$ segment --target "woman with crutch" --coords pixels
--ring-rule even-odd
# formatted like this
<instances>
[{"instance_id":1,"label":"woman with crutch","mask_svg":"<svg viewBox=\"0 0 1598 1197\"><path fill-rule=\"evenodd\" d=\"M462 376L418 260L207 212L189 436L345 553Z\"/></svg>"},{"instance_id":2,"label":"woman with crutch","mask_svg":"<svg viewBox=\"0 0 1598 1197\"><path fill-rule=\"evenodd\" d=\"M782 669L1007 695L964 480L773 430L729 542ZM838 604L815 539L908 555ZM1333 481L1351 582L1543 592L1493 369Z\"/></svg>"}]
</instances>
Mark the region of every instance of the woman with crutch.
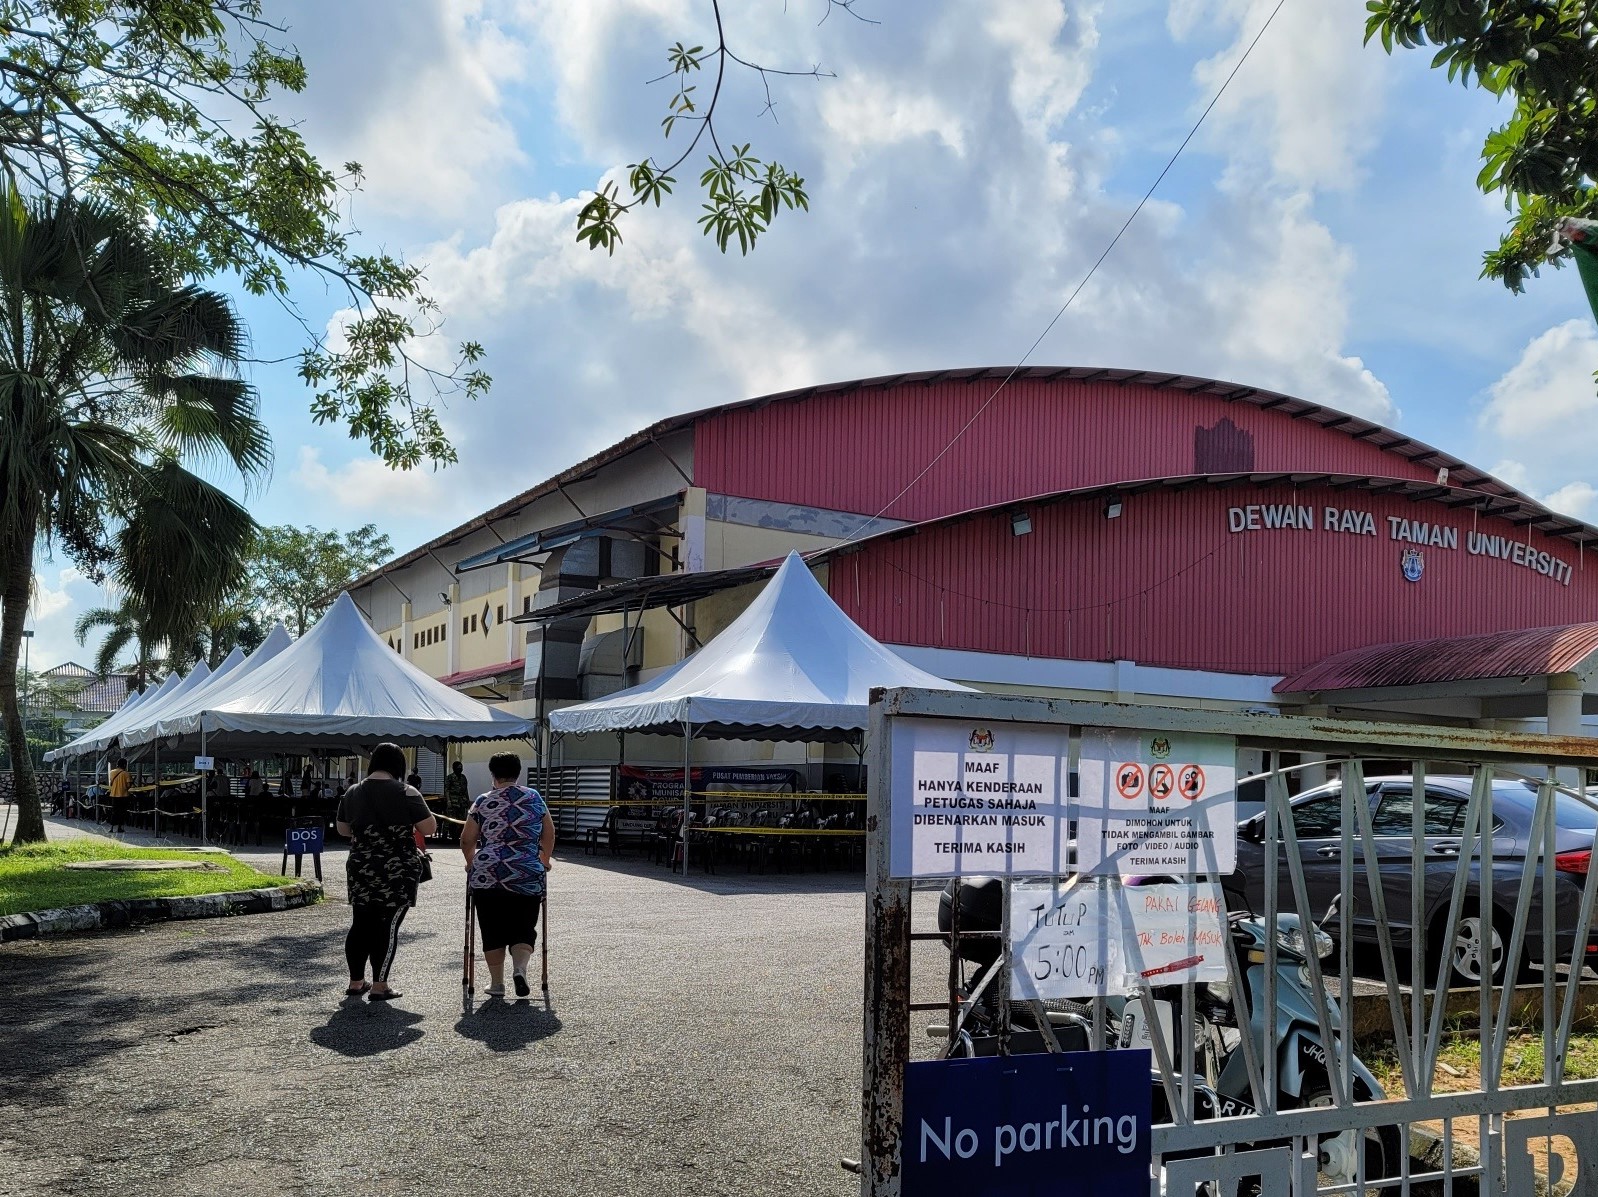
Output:
<instances>
[{"instance_id":1,"label":"woman with crutch","mask_svg":"<svg viewBox=\"0 0 1598 1197\"><path fill-rule=\"evenodd\" d=\"M537 939L537 925L555 838L555 826L544 801L535 789L517 784L522 772L520 757L510 752L497 753L488 761L494 788L473 800L460 838L468 876L469 906L475 910L490 982L485 992L491 998L505 995L503 969L507 947L511 951L515 996L526 999L531 992L526 973Z\"/></svg>"}]
</instances>

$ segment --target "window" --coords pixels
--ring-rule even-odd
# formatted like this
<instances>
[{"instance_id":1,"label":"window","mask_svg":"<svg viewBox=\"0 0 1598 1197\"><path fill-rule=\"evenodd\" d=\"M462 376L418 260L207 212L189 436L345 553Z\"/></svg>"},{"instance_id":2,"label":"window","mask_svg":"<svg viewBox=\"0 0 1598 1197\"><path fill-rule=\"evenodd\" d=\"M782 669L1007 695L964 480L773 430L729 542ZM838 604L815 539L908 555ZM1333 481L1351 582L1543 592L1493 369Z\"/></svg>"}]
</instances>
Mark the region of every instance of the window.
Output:
<instances>
[{"instance_id":1,"label":"window","mask_svg":"<svg viewBox=\"0 0 1598 1197\"><path fill-rule=\"evenodd\" d=\"M499 604L496 609L495 624L503 624L505 617L505 608L503 604Z\"/></svg>"},{"instance_id":2,"label":"window","mask_svg":"<svg viewBox=\"0 0 1598 1197\"><path fill-rule=\"evenodd\" d=\"M413 651L419 649L421 640L420 633L413 633Z\"/></svg>"},{"instance_id":3,"label":"window","mask_svg":"<svg viewBox=\"0 0 1598 1197\"><path fill-rule=\"evenodd\" d=\"M468 630L474 632L477 630L478 622L478 616L474 613L469 619L470 626Z\"/></svg>"},{"instance_id":4,"label":"window","mask_svg":"<svg viewBox=\"0 0 1598 1197\"><path fill-rule=\"evenodd\" d=\"M462 633L465 634L470 630L470 620L463 616L462 623Z\"/></svg>"},{"instance_id":5,"label":"window","mask_svg":"<svg viewBox=\"0 0 1598 1197\"><path fill-rule=\"evenodd\" d=\"M523 597L523 605L522 610L524 614L530 613L532 606L532 596L528 595Z\"/></svg>"},{"instance_id":6,"label":"window","mask_svg":"<svg viewBox=\"0 0 1598 1197\"><path fill-rule=\"evenodd\" d=\"M1314 838L1333 838L1341 835L1341 796L1331 796L1304 803L1293 808L1294 831L1299 839Z\"/></svg>"},{"instance_id":7,"label":"window","mask_svg":"<svg viewBox=\"0 0 1598 1197\"><path fill-rule=\"evenodd\" d=\"M1413 833L1413 797L1411 789L1407 787L1384 790L1378 809L1373 819L1373 834L1380 836L1396 836L1411 837ZM1463 822L1464 804L1454 797L1429 789L1426 795L1423 833L1429 836L1451 835L1458 834Z\"/></svg>"}]
</instances>

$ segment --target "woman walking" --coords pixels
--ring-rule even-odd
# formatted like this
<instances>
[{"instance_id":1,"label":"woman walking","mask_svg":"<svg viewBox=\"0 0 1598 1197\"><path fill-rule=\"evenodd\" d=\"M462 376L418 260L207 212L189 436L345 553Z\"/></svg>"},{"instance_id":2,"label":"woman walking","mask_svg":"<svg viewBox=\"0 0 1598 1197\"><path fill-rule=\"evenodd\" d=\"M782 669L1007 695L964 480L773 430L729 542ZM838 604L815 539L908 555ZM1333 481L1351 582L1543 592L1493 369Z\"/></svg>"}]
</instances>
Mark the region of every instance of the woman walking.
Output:
<instances>
[{"instance_id":1,"label":"woman walking","mask_svg":"<svg viewBox=\"0 0 1598 1197\"><path fill-rule=\"evenodd\" d=\"M372 751L367 778L351 786L344 794L336 814L338 832L352 841L346 867L349 900L354 912L345 947L350 979L345 995L377 1002L394 1000L403 995L389 986L389 973L397 947L398 932L409 907L414 906L423 862L415 837L431 835L437 825L421 794L398 779L406 772L403 751L393 743L381 743ZM365 980L369 964L372 980Z\"/></svg>"},{"instance_id":2,"label":"woman walking","mask_svg":"<svg viewBox=\"0 0 1598 1197\"><path fill-rule=\"evenodd\" d=\"M555 838L555 826L544 801L537 791L517 784L522 772L520 757L508 752L496 754L488 761L494 788L473 800L460 838L491 984L485 992L492 998L505 995L503 968L507 946L511 953L516 997L525 998L531 993L526 973L536 939L536 930Z\"/></svg>"}]
</instances>

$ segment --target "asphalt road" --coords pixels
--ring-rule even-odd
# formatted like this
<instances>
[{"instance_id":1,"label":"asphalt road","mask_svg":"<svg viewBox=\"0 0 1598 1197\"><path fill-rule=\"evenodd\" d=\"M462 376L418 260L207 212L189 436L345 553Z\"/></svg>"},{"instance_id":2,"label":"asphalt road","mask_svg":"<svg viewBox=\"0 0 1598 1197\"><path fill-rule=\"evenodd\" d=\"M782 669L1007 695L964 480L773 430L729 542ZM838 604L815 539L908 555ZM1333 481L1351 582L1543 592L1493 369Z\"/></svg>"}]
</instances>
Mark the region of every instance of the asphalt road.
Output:
<instances>
[{"instance_id":1,"label":"asphalt road","mask_svg":"<svg viewBox=\"0 0 1598 1197\"><path fill-rule=\"evenodd\" d=\"M460 981L464 876L452 851L438 850L434 880L406 922L393 981L406 997L387 1007L342 999L346 918L340 854L327 856L329 901L304 910L0 946L0 1194L160 1195L503 1193L610 1195L708 1194L841 1195L859 1191L837 1161L857 1154L863 888L859 876L678 878L646 862L569 855L557 863L551 891L552 1015L541 1002L483 1001L463 1017Z\"/></svg>"}]
</instances>

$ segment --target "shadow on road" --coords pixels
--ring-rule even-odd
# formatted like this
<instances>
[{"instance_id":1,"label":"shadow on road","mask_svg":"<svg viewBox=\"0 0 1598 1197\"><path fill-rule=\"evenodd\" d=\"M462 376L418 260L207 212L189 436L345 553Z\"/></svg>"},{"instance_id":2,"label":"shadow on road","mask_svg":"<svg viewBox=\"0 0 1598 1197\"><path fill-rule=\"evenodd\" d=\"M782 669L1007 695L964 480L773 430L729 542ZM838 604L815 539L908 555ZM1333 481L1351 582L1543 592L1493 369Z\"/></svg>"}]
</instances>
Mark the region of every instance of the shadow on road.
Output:
<instances>
[{"instance_id":1,"label":"shadow on road","mask_svg":"<svg viewBox=\"0 0 1598 1197\"><path fill-rule=\"evenodd\" d=\"M425 1032L414 1025L422 1020L422 1015L398 1009L388 1004L374 1004L351 999L334 1012L326 1024L311 1031L310 1038L317 1045L351 1058L365 1058L404 1047L419 1040Z\"/></svg>"},{"instance_id":2,"label":"shadow on road","mask_svg":"<svg viewBox=\"0 0 1598 1197\"><path fill-rule=\"evenodd\" d=\"M557 1016L544 1010L541 999L507 1001L491 999L472 1013L464 1015L455 1025L455 1031L463 1037L477 1041L495 1052L509 1052L521 1050L559 1031L562 1025Z\"/></svg>"}]
</instances>

